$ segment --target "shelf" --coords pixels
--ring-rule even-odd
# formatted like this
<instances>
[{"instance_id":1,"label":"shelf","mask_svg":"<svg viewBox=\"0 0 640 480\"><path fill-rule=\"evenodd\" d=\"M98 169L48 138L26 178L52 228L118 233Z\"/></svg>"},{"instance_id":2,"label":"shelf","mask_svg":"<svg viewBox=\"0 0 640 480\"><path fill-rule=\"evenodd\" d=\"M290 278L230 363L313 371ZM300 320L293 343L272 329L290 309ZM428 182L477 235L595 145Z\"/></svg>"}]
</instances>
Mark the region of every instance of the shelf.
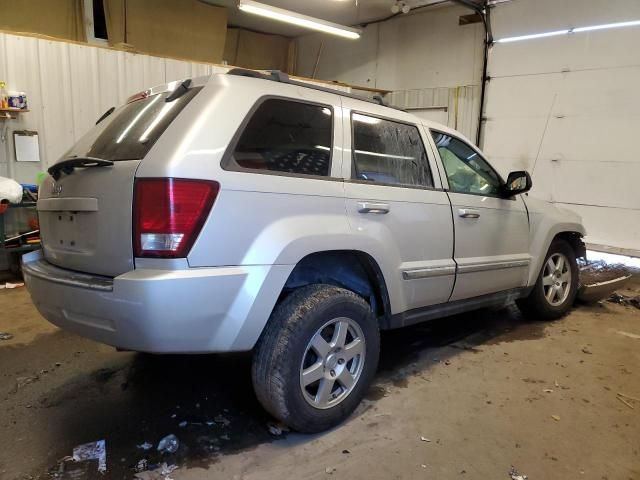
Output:
<instances>
[{"instance_id":1,"label":"shelf","mask_svg":"<svg viewBox=\"0 0 640 480\"><path fill-rule=\"evenodd\" d=\"M20 113L25 113L30 111L27 109L9 108L5 108L7 109L0 109L0 119L13 119L17 118L17 114Z\"/></svg>"}]
</instances>

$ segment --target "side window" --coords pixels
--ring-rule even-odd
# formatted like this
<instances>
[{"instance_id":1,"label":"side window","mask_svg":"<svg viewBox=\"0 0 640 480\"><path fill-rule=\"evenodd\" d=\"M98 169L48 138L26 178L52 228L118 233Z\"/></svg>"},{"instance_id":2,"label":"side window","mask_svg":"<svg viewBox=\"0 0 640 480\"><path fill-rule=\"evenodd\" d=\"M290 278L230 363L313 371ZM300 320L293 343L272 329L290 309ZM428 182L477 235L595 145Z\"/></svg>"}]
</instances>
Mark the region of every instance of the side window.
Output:
<instances>
[{"instance_id":1,"label":"side window","mask_svg":"<svg viewBox=\"0 0 640 480\"><path fill-rule=\"evenodd\" d=\"M499 194L501 181L490 165L473 149L464 142L456 138L437 131L431 131L432 135L439 152L448 180L450 190L454 192L493 195Z\"/></svg>"},{"instance_id":2,"label":"side window","mask_svg":"<svg viewBox=\"0 0 640 480\"><path fill-rule=\"evenodd\" d=\"M238 166L249 169L292 173L302 175L328 176L330 172L332 143L332 129L333 121L332 110L326 107L282 99L267 99L259 105L241 134L233 153L233 157Z\"/></svg>"},{"instance_id":3,"label":"side window","mask_svg":"<svg viewBox=\"0 0 640 480\"><path fill-rule=\"evenodd\" d=\"M353 147L353 178L381 183L433 187L433 182L425 149L418 130L416 126L409 125L368 116L353 112L352 117Z\"/></svg>"}]
</instances>

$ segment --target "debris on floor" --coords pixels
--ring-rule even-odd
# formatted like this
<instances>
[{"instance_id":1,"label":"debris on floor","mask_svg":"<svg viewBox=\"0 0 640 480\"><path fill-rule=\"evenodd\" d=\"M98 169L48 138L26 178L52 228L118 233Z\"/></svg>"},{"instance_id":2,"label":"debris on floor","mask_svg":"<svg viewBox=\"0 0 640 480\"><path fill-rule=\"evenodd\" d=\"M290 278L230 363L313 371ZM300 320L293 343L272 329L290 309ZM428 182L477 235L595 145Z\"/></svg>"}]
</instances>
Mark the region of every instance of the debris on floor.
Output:
<instances>
[{"instance_id":1,"label":"debris on floor","mask_svg":"<svg viewBox=\"0 0 640 480\"><path fill-rule=\"evenodd\" d=\"M10 340L14 337L13 334L6 332L0 332L0 340Z\"/></svg>"},{"instance_id":2,"label":"debris on floor","mask_svg":"<svg viewBox=\"0 0 640 480\"><path fill-rule=\"evenodd\" d=\"M152 444L148 442L144 442L144 443L137 445L137 448L144 450L150 450L153 446Z\"/></svg>"},{"instance_id":3,"label":"debris on floor","mask_svg":"<svg viewBox=\"0 0 640 480\"><path fill-rule=\"evenodd\" d=\"M560 419L561 419L559 415L551 415L551 418L555 420L556 421L560 421Z\"/></svg>"},{"instance_id":4,"label":"debris on floor","mask_svg":"<svg viewBox=\"0 0 640 480\"><path fill-rule=\"evenodd\" d=\"M23 282L15 283L7 282L3 284L0 284L0 289L13 289L25 286Z\"/></svg>"},{"instance_id":5,"label":"debris on floor","mask_svg":"<svg viewBox=\"0 0 640 480\"><path fill-rule=\"evenodd\" d=\"M516 468L512 466L509 472L509 477L510 475L511 480L526 480L528 479L527 475L521 474L518 472Z\"/></svg>"},{"instance_id":6,"label":"debris on floor","mask_svg":"<svg viewBox=\"0 0 640 480\"><path fill-rule=\"evenodd\" d=\"M171 454L176 452L179 447L179 440L174 434L170 434L161 439L157 447L157 450L162 453L167 453Z\"/></svg>"},{"instance_id":7,"label":"debris on floor","mask_svg":"<svg viewBox=\"0 0 640 480\"><path fill-rule=\"evenodd\" d=\"M155 468L151 470L140 471L134 475L134 478L138 480L173 480L170 476L173 472L177 470L179 467L175 465L170 465L165 462L161 464Z\"/></svg>"},{"instance_id":8,"label":"debris on floor","mask_svg":"<svg viewBox=\"0 0 640 480\"><path fill-rule=\"evenodd\" d=\"M105 473L107 468L106 465L106 444L105 440L99 440L99 441L83 444L78 446L73 449L73 454L72 456L73 460L77 462L91 460L98 460L98 471L101 473Z\"/></svg>"},{"instance_id":9,"label":"debris on floor","mask_svg":"<svg viewBox=\"0 0 640 480\"><path fill-rule=\"evenodd\" d=\"M222 415L217 415L214 419L215 422L218 423L223 424L224 427L229 426L231 422L227 418Z\"/></svg>"},{"instance_id":10,"label":"debris on floor","mask_svg":"<svg viewBox=\"0 0 640 480\"><path fill-rule=\"evenodd\" d=\"M618 392L616 396L617 399L631 409L635 409L634 405L630 402L640 402L640 398L631 396Z\"/></svg>"},{"instance_id":11,"label":"debris on floor","mask_svg":"<svg viewBox=\"0 0 640 480\"><path fill-rule=\"evenodd\" d=\"M420 439L423 442L431 442L431 440L423 436L421 436Z\"/></svg>"},{"instance_id":12,"label":"debris on floor","mask_svg":"<svg viewBox=\"0 0 640 480\"><path fill-rule=\"evenodd\" d=\"M623 336L634 339L640 339L640 335L624 331L621 331L619 330L615 332Z\"/></svg>"},{"instance_id":13,"label":"debris on floor","mask_svg":"<svg viewBox=\"0 0 640 480\"><path fill-rule=\"evenodd\" d=\"M290 430L286 426L282 424L268 423L267 428L270 434L274 436L279 436L283 434L284 432L288 432Z\"/></svg>"},{"instance_id":14,"label":"debris on floor","mask_svg":"<svg viewBox=\"0 0 640 480\"><path fill-rule=\"evenodd\" d=\"M327 467L325 470L326 473L329 474L333 474L336 470L336 468L334 467Z\"/></svg>"},{"instance_id":15,"label":"debris on floor","mask_svg":"<svg viewBox=\"0 0 640 480\"><path fill-rule=\"evenodd\" d=\"M632 306L636 308L640 309L640 295L633 297L628 296L615 292L608 298L608 302L626 306Z\"/></svg>"}]
</instances>

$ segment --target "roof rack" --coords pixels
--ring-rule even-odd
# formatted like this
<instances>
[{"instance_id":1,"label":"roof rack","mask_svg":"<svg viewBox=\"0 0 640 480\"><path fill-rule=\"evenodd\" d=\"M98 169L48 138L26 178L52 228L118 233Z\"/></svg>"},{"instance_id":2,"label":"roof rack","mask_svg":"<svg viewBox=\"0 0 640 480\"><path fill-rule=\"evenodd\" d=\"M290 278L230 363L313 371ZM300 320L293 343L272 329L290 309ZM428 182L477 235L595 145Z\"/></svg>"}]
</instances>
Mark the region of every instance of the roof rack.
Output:
<instances>
[{"instance_id":1,"label":"roof rack","mask_svg":"<svg viewBox=\"0 0 640 480\"><path fill-rule=\"evenodd\" d=\"M404 111L404 110L385 104L381 96L376 95L371 98L346 92L338 91L334 89L319 86L305 82L293 80L284 72L277 70L271 70L268 74L253 70L241 68L233 68L226 73L229 75L242 76L267 80L294 85L339 95L375 104L394 109Z\"/></svg>"}]
</instances>

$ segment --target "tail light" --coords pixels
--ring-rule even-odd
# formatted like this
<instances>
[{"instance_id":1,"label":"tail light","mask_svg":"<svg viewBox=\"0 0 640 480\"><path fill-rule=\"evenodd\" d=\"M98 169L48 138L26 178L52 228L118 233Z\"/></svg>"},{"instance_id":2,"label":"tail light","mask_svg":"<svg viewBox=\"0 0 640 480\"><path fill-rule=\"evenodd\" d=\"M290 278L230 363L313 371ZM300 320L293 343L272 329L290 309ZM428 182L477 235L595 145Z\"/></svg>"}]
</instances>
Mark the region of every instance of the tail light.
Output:
<instances>
[{"instance_id":1,"label":"tail light","mask_svg":"<svg viewBox=\"0 0 640 480\"><path fill-rule=\"evenodd\" d=\"M135 257L153 257L170 258L185 257L195 241L209 213L219 191L219 184L213 181L167 178L136 179L134 192L133 239Z\"/></svg>"}]
</instances>

